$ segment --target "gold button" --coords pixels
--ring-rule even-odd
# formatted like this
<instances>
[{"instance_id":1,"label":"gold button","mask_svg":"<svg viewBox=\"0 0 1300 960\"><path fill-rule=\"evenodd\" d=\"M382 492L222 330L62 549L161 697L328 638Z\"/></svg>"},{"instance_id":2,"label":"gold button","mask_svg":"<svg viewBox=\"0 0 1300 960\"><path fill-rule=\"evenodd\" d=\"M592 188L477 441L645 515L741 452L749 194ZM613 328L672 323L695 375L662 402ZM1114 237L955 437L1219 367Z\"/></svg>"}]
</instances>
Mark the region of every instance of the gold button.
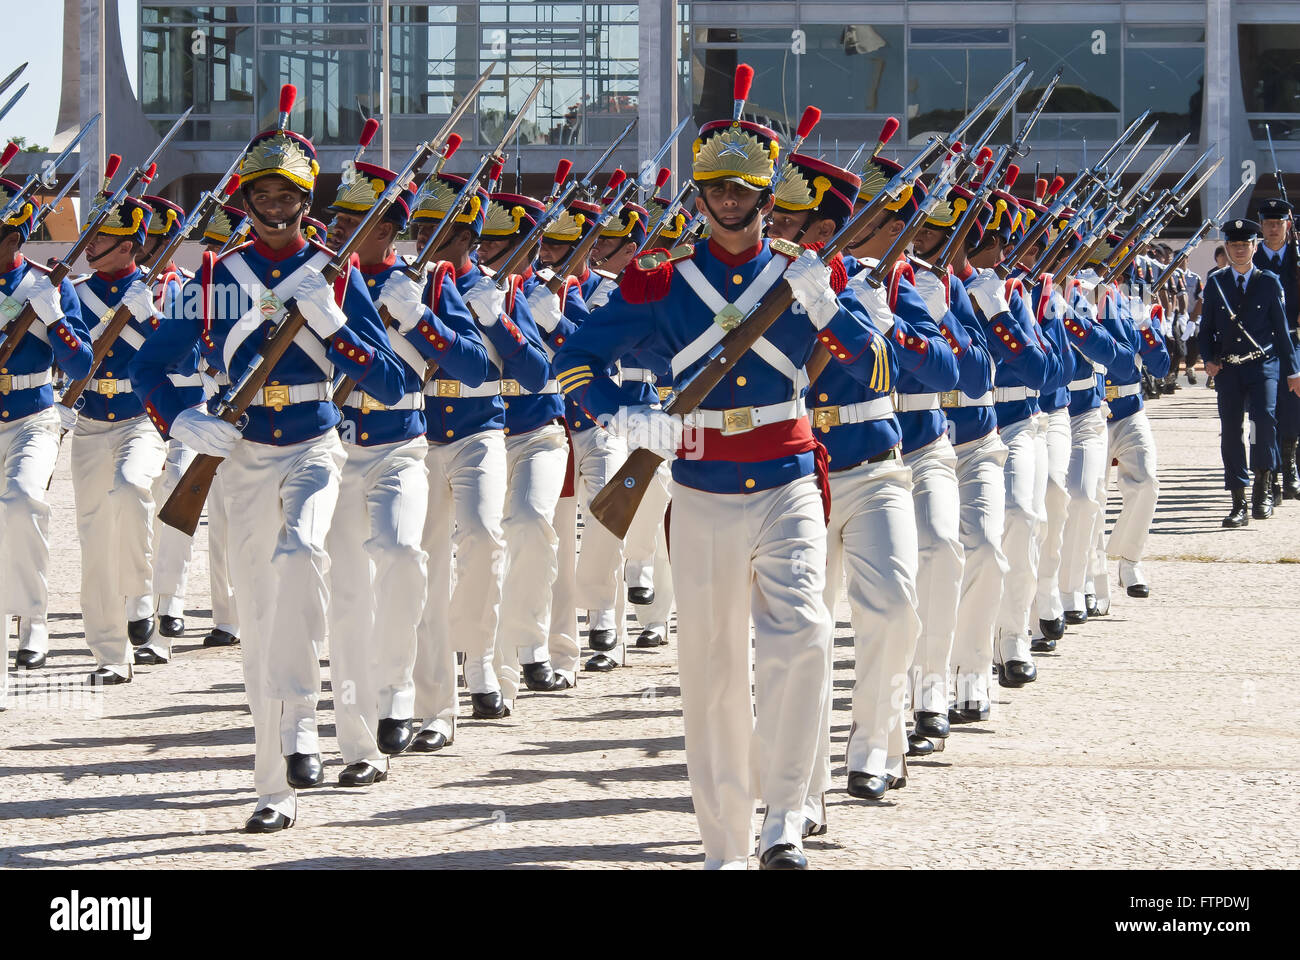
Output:
<instances>
[{"instance_id":1,"label":"gold button","mask_svg":"<svg viewBox=\"0 0 1300 960\"><path fill-rule=\"evenodd\" d=\"M575 428L580 426L582 425L580 419L575 419L574 424Z\"/></svg>"},{"instance_id":2,"label":"gold button","mask_svg":"<svg viewBox=\"0 0 1300 960\"><path fill-rule=\"evenodd\" d=\"M375 286L375 279L371 278L367 280L367 285L371 287Z\"/></svg>"},{"instance_id":3,"label":"gold button","mask_svg":"<svg viewBox=\"0 0 1300 960\"><path fill-rule=\"evenodd\" d=\"M108 379L109 378L113 378L114 374L110 371L105 371L104 378Z\"/></svg>"},{"instance_id":4,"label":"gold button","mask_svg":"<svg viewBox=\"0 0 1300 960\"><path fill-rule=\"evenodd\" d=\"M510 432L510 429L508 427L504 428L504 432L507 436Z\"/></svg>"},{"instance_id":5,"label":"gold button","mask_svg":"<svg viewBox=\"0 0 1300 960\"><path fill-rule=\"evenodd\" d=\"M822 392L819 396L819 401L824 402L828 402L828 394Z\"/></svg>"},{"instance_id":6,"label":"gold button","mask_svg":"<svg viewBox=\"0 0 1300 960\"><path fill-rule=\"evenodd\" d=\"M509 409L510 404L507 402L503 401L503 406L505 409Z\"/></svg>"},{"instance_id":7,"label":"gold button","mask_svg":"<svg viewBox=\"0 0 1300 960\"><path fill-rule=\"evenodd\" d=\"M732 276L732 283L739 284L743 282L743 277L738 274Z\"/></svg>"},{"instance_id":8,"label":"gold button","mask_svg":"<svg viewBox=\"0 0 1300 960\"><path fill-rule=\"evenodd\" d=\"M282 430L277 429L273 431L273 437L278 438L282 437Z\"/></svg>"},{"instance_id":9,"label":"gold button","mask_svg":"<svg viewBox=\"0 0 1300 960\"><path fill-rule=\"evenodd\" d=\"M279 269L274 269L271 271L271 275L274 279L280 277L281 273Z\"/></svg>"},{"instance_id":10,"label":"gold button","mask_svg":"<svg viewBox=\"0 0 1300 960\"><path fill-rule=\"evenodd\" d=\"M752 489L755 485L755 480L751 478L745 480L745 484L746 488L750 488Z\"/></svg>"},{"instance_id":11,"label":"gold button","mask_svg":"<svg viewBox=\"0 0 1300 960\"><path fill-rule=\"evenodd\" d=\"M827 456L827 460L828 464L833 458L828 452Z\"/></svg>"},{"instance_id":12,"label":"gold button","mask_svg":"<svg viewBox=\"0 0 1300 960\"><path fill-rule=\"evenodd\" d=\"M360 439L364 441L369 439L369 436L368 432L364 432L360 435Z\"/></svg>"},{"instance_id":13,"label":"gold button","mask_svg":"<svg viewBox=\"0 0 1300 960\"><path fill-rule=\"evenodd\" d=\"M113 352L111 349L107 351L106 356L111 357L115 354Z\"/></svg>"},{"instance_id":14,"label":"gold button","mask_svg":"<svg viewBox=\"0 0 1300 960\"><path fill-rule=\"evenodd\" d=\"M110 288L110 292L115 293L119 292L118 291L118 287L117 286L113 286L111 287Z\"/></svg>"},{"instance_id":15,"label":"gold button","mask_svg":"<svg viewBox=\"0 0 1300 960\"><path fill-rule=\"evenodd\" d=\"M450 405L449 405L444 408L444 409L446 413L450 413L454 412L454 407Z\"/></svg>"},{"instance_id":16,"label":"gold button","mask_svg":"<svg viewBox=\"0 0 1300 960\"><path fill-rule=\"evenodd\" d=\"M8 372L7 368L0 368L0 374L7 374Z\"/></svg>"},{"instance_id":17,"label":"gold button","mask_svg":"<svg viewBox=\"0 0 1300 960\"><path fill-rule=\"evenodd\" d=\"M450 438L454 436L454 431L450 430L447 430L445 434L446 437Z\"/></svg>"},{"instance_id":18,"label":"gold button","mask_svg":"<svg viewBox=\"0 0 1300 960\"><path fill-rule=\"evenodd\" d=\"M107 419L112 420L116 419L115 418L115 414L111 412L107 414Z\"/></svg>"},{"instance_id":19,"label":"gold button","mask_svg":"<svg viewBox=\"0 0 1300 960\"><path fill-rule=\"evenodd\" d=\"M9 417L9 411L5 410L4 411L0 411L0 416L7 418Z\"/></svg>"},{"instance_id":20,"label":"gold button","mask_svg":"<svg viewBox=\"0 0 1300 960\"><path fill-rule=\"evenodd\" d=\"M276 386L280 385L280 381L276 380L271 381L271 386Z\"/></svg>"},{"instance_id":21,"label":"gold button","mask_svg":"<svg viewBox=\"0 0 1300 960\"><path fill-rule=\"evenodd\" d=\"M7 282L5 279L1 278L0 277L0 286L4 286Z\"/></svg>"},{"instance_id":22,"label":"gold button","mask_svg":"<svg viewBox=\"0 0 1300 960\"><path fill-rule=\"evenodd\" d=\"M736 378L736 385L744 387L747 383L747 379L743 375Z\"/></svg>"}]
</instances>

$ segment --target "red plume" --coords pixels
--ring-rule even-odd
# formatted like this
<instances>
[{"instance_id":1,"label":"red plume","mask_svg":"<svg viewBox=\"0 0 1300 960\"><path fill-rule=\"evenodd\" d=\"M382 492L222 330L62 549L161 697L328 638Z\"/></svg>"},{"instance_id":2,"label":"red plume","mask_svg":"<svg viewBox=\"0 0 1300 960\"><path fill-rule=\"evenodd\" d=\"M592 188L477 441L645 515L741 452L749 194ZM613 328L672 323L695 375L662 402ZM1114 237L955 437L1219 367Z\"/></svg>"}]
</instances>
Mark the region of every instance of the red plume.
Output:
<instances>
[{"instance_id":1,"label":"red plume","mask_svg":"<svg viewBox=\"0 0 1300 960\"><path fill-rule=\"evenodd\" d=\"M445 159L449 159L456 153L463 141L463 136L452 132L447 139L443 155Z\"/></svg>"},{"instance_id":2,"label":"red plume","mask_svg":"<svg viewBox=\"0 0 1300 960\"><path fill-rule=\"evenodd\" d=\"M900 127L900 122L896 117L890 116L882 126L878 141L879 146L883 147L890 140Z\"/></svg>"},{"instance_id":3,"label":"red plume","mask_svg":"<svg viewBox=\"0 0 1300 960\"><path fill-rule=\"evenodd\" d=\"M369 146L379 128L379 121L374 118L369 118L364 123L362 132L359 139L359 146L364 147Z\"/></svg>"},{"instance_id":4,"label":"red plume","mask_svg":"<svg viewBox=\"0 0 1300 960\"><path fill-rule=\"evenodd\" d=\"M489 174L489 181L495 181L499 179L502 173L504 166L504 159L495 159L491 167Z\"/></svg>"},{"instance_id":5,"label":"red plume","mask_svg":"<svg viewBox=\"0 0 1300 960\"><path fill-rule=\"evenodd\" d=\"M239 186L241 178L239 174L232 174L225 186L224 191L225 195L228 197L232 196Z\"/></svg>"},{"instance_id":6,"label":"red plume","mask_svg":"<svg viewBox=\"0 0 1300 960\"><path fill-rule=\"evenodd\" d=\"M617 168L611 175L607 187L607 191L616 191L626 178L626 173L621 168Z\"/></svg>"},{"instance_id":7,"label":"red plume","mask_svg":"<svg viewBox=\"0 0 1300 960\"><path fill-rule=\"evenodd\" d=\"M750 65L742 63L738 65L735 74L733 99L742 101L747 100L751 89L754 74L754 70Z\"/></svg>"},{"instance_id":8,"label":"red plume","mask_svg":"<svg viewBox=\"0 0 1300 960\"><path fill-rule=\"evenodd\" d=\"M1034 194L1035 200L1041 202L1047 190L1048 183L1045 178L1040 178L1036 180Z\"/></svg>"},{"instance_id":9,"label":"red plume","mask_svg":"<svg viewBox=\"0 0 1300 960\"><path fill-rule=\"evenodd\" d=\"M980 165L987 163L992 156L992 150L986 145L979 153L976 158L975 162Z\"/></svg>"},{"instance_id":10,"label":"red plume","mask_svg":"<svg viewBox=\"0 0 1300 960\"><path fill-rule=\"evenodd\" d=\"M1014 185L1020 172L1018 165L1012 164L1008 166L1004 181L1006 189L1009 191Z\"/></svg>"},{"instance_id":11,"label":"red plume","mask_svg":"<svg viewBox=\"0 0 1300 960\"><path fill-rule=\"evenodd\" d=\"M297 88L292 84L284 84L281 89L279 103L279 113L287 113L291 112L297 96Z\"/></svg>"},{"instance_id":12,"label":"red plume","mask_svg":"<svg viewBox=\"0 0 1300 960\"><path fill-rule=\"evenodd\" d=\"M656 190L662 188L668 181L671 175L670 167L661 167L656 178Z\"/></svg>"},{"instance_id":13,"label":"red plume","mask_svg":"<svg viewBox=\"0 0 1300 960\"><path fill-rule=\"evenodd\" d=\"M104 172L105 179L111 179L115 174L121 163L121 156L117 154L111 154L107 159Z\"/></svg>"},{"instance_id":14,"label":"red plume","mask_svg":"<svg viewBox=\"0 0 1300 960\"><path fill-rule=\"evenodd\" d=\"M953 144L951 148L951 153L954 155L959 155L963 150L963 145L960 141Z\"/></svg>"},{"instance_id":15,"label":"red plume","mask_svg":"<svg viewBox=\"0 0 1300 960\"><path fill-rule=\"evenodd\" d=\"M555 183L560 184L564 182L568 177L572 168L572 161L565 159L561 159L557 165L555 176Z\"/></svg>"},{"instance_id":16,"label":"red plume","mask_svg":"<svg viewBox=\"0 0 1300 960\"><path fill-rule=\"evenodd\" d=\"M19 147L16 143L10 142L6 147L2 155L0 155L0 166L7 165L19 151Z\"/></svg>"},{"instance_id":17,"label":"red plume","mask_svg":"<svg viewBox=\"0 0 1300 960\"><path fill-rule=\"evenodd\" d=\"M810 105L804 111L796 131L796 134L799 139L803 139L807 137L820 119L822 113L820 109Z\"/></svg>"},{"instance_id":18,"label":"red plume","mask_svg":"<svg viewBox=\"0 0 1300 960\"><path fill-rule=\"evenodd\" d=\"M1064 178L1058 175L1052 182L1047 192L1049 196L1055 196L1064 187L1065 183Z\"/></svg>"},{"instance_id":19,"label":"red plume","mask_svg":"<svg viewBox=\"0 0 1300 960\"><path fill-rule=\"evenodd\" d=\"M142 178L144 183L151 183L157 171L157 162L151 163L150 167L145 172Z\"/></svg>"}]
</instances>

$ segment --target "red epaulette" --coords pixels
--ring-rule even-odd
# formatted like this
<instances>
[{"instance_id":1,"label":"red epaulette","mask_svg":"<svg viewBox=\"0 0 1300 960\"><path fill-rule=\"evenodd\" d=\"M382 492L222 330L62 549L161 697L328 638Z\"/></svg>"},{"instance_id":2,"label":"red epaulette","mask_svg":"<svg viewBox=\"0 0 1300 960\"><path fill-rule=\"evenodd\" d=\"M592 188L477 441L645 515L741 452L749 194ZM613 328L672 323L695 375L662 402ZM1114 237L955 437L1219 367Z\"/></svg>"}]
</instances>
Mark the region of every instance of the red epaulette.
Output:
<instances>
[{"instance_id":1,"label":"red epaulette","mask_svg":"<svg viewBox=\"0 0 1300 960\"><path fill-rule=\"evenodd\" d=\"M655 302L664 298L670 290L673 273L673 258L666 248L654 248L645 252L633 260L624 271L619 287L624 299L631 304Z\"/></svg>"}]
</instances>

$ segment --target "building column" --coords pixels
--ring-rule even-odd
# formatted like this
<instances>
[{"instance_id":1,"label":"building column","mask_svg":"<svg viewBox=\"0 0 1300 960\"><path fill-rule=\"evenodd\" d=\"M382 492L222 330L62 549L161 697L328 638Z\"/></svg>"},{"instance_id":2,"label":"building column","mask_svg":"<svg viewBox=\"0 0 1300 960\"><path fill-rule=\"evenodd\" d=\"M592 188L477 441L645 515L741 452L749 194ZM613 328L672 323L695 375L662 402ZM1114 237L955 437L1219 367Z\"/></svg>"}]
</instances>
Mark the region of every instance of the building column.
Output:
<instances>
[{"instance_id":1,"label":"building column","mask_svg":"<svg viewBox=\"0 0 1300 960\"><path fill-rule=\"evenodd\" d=\"M680 119L677 76L678 32L677 4L671 0L639 0L639 22L638 35L640 78L638 93L638 166L650 159ZM672 169L673 177L669 185L674 188L684 174L676 160L678 154L675 149L664 162ZM658 170L648 172L651 179Z\"/></svg>"}]
</instances>

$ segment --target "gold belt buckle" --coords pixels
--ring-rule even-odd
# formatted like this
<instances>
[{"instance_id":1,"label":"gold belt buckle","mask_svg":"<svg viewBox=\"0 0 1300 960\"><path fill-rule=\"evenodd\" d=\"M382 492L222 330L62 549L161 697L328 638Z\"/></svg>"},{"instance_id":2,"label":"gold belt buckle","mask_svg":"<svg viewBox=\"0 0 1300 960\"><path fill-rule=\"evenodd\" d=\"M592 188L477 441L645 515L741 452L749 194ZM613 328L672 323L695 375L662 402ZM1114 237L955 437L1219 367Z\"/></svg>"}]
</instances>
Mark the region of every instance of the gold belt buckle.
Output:
<instances>
[{"instance_id":1,"label":"gold belt buckle","mask_svg":"<svg viewBox=\"0 0 1300 960\"><path fill-rule=\"evenodd\" d=\"M657 389L659 400L661 404L667 401L667 400L673 391L673 387L658 387Z\"/></svg>"},{"instance_id":2,"label":"gold belt buckle","mask_svg":"<svg viewBox=\"0 0 1300 960\"><path fill-rule=\"evenodd\" d=\"M752 412L753 407L743 407L723 410L723 425L720 432L726 435L747 431L754 428Z\"/></svg>"},{"instance_id":3,"label":"gold belt buckle","mask_svg":"<svg viewBox=\"0 0 1300 960\"><path fill-rule=\"evenodd\" d=\"M263 387L263 404L272 407L278 413L286 406L290 404L290 393L288 385L275 385Z\"/></svg>"},{"instance_id":4,"label":"gold belt buckle","mask_svg":"<svg viewBox=\"0 0 1300 960\"><path fill-rule=\"evenodd\" d=\"M5 374L0 376L0 393L7 394L13 389L13 376L11 375Z\"/></svg>"},{"instance_id":5,"label":"gold belt buckle","mask_svg":"<svg viewBox=\"0 0 1300 960\"><path fill-rule=\"evenodd\" d=\"M97 382L97 392L106 398L111 398L115 396L117 391L117 379L102 379Z\"/></svg>"},{"instance_id":6,"label":"gold belt buckle","mask_svg":"<svg viewBox=\"0 0 1300 960\"><path fill-rule=\"evenodd\" d=\"M386 406L369 395L368 393L362 392L361 399L361 407L362 413L367 413L387 410Z\"/></svg>"},{"instance_id":7,"label":"gold belt buckle","mask_svg":"<svg viewBox=\"0 0 1300 960\"><path fill-rule=\"evenodd\" d=\"M456 380L440 379L436 381L436 396L441 397L458 398L460 394L461 385L460 381Z\"/></svg>"},{"instance_id":8,"label":"gold belt buckle","mask_svg":"<svg viewBox=\"0 0 1300 960\"><path fill-rule=\"evenodd\" d=\"M500 382L500 396L521 396L521 388L519 382L514 379L502 379Z\"/></svg>"},{"instance_id":9,"label":"gold belt buckle","mask_svg":"<svg viewBox=\"0 0 1300 960\"><path fill-rule=\"evenodd\" d=\"M744 314L733 304L729 303L716 313L713 320L726 331L730 331L736 328L744 318Z\"/></svg>"},{"instance_id":10,"label":"gold belt buckle","mask_svg":"<svg viewBox=\"0 0 1300 960\"><path fill-rule=\"evenodd\" d=\"M813 408L813 424L814 428L826 431L833 427L841 425L840 409L838 405Z\"/></svg>"},{"instance_id":11,"label":"gold belt buckle","mask_svg":"<svg viewBox=\"0 0 1300 960\"><path fill-rule=\"evenodd\" d=\"M960 407L960 391L955 389L954 390L944 391L939 394L940 404L941 408L955 408Z\"/></svg>"},{"instance_id":12,"label":"gold belt buckle","mask_svg":"<svg viewBox=\"0 0 1300 960\"><path fill-rule=\"evenodd\" d=\"M1107 384L1105 388L1105 399L1108 401L1112 401L1119 398L1119 387L1116 385Z\"/></svg>"}]
</instances>

